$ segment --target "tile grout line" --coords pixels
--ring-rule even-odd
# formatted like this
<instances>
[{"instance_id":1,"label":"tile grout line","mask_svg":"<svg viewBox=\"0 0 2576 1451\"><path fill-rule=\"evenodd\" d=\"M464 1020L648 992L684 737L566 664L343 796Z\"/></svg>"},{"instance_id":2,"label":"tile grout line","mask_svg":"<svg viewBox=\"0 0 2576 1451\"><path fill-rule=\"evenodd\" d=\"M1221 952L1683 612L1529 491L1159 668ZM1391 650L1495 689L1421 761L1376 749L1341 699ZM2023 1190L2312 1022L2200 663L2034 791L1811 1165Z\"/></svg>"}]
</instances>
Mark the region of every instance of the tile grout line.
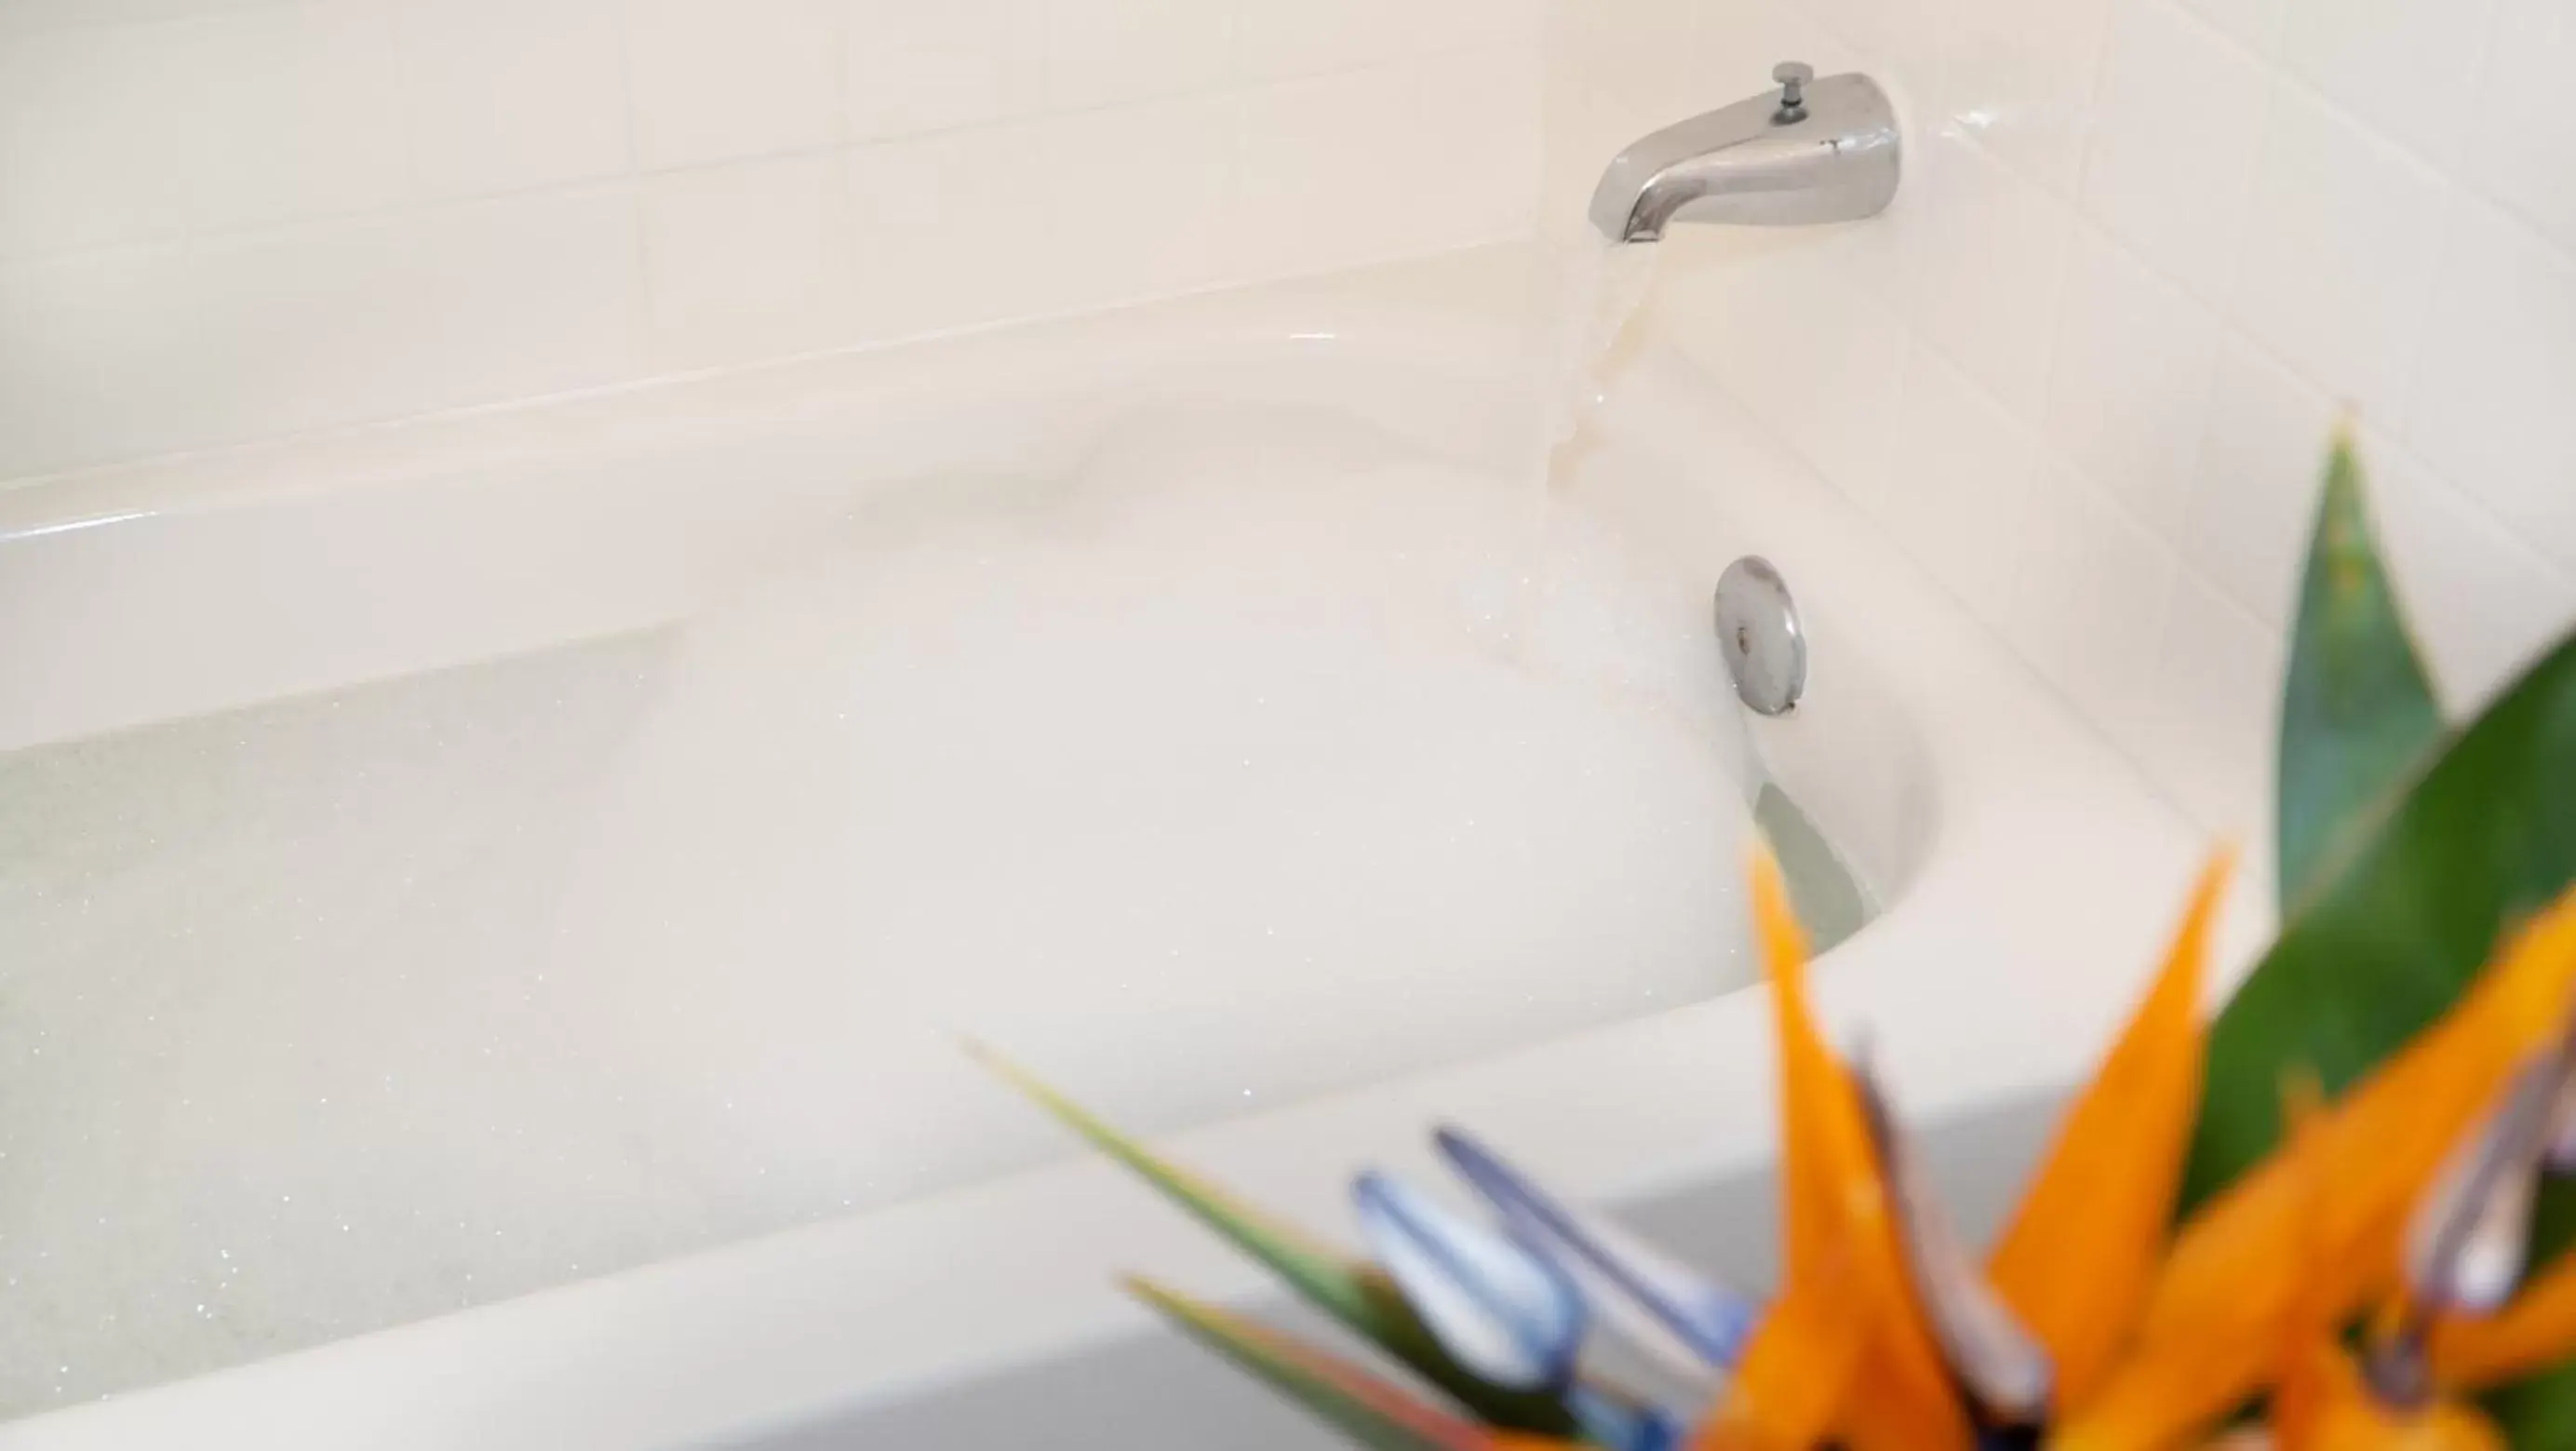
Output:
<instances>
[{"instance_id":1,"label":"tile grout line","mask_svg":"<svg viewBox=\"0 0 2576 1451\"><path fill-rule=\"evenodd\" d=\"M647 226L638 97L632 23L628 0L614 0L606 7L614 33L617 54L626 168L624 174L633 260L637 270L641 365L648 374L659 360L665 328L664 305L654 281L654 251Z\"/></svg>"},{"instance_id":2,"label":"tile grout line","mask_svg":"<svg viewBox=\"0 0 2576 1451\"><path fill-rule=\"evenodd\" d=\"M194 245L279 239L299 232L443 213L483 205L581 193L624 183L639 183L769 161L816 157L882 145L897 145L1191 102L1203 102L1388 71L1429 61L1500 55L1529 49L1524 42L1471 46L1271 80L1193 88L1061 110L1043 110L918 130L860 136L844 133L842 140L766 148L713 160L658 164L641 162L636 139L636 104L620 9L621 128L625 158L617 168L540 182L429 196L414 193L404 202L325 208L203 228L169 228L102 241L60 246L0 249L0 270L15 271L76 264L90 258L183 250Z\"/></svg>"}]
</instances>

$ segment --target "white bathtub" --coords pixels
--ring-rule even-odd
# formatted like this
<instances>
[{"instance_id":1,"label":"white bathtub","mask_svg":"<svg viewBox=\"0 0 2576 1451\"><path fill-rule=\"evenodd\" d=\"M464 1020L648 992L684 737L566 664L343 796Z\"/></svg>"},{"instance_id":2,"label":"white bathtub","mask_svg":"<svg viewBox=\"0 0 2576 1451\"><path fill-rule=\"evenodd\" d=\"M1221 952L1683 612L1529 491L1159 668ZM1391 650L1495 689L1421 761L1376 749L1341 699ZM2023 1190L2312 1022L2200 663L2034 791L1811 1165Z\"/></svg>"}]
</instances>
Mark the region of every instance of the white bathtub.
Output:
<instances>
[{"instance_id":1,"label":"white bathtub","mask_svg":"<svg viewBox=\"0 0 2576 1451\"><path fill-rule=\"evenodd\" d=\"M967 339L37 483L0 495L0 749L104 740L114 733L691 621L794 575L895 481L997 475L1060 476L1140 420L1223 432L1236 411L1342 420L1507 473L1532 406L1526 257L1502 251ZM1109 1288L1112 1272L1146 1271L1219 1297L1252 1293L1259 1280L1029 1113L945 1060L881 1080L919 1123L872 1152L849 1213L630 1269L615 1250L728 1232L723 1213L674 1227L648 1207L707 1194L640 1170L578 1213L649 1222L637 1239L611 1238L604 1276L564 1258L514 1262L502 1288L552 1286L0 1427L0 1445L665 1446L741 1439L869 1405L887 1405L1138 1333L1139 1315ZM1682 358L1652 339L1623 367L1590 427L1582 483L1601 519L1692 590L1740 553L1774 560L1798 593L1814 651L1807 702L1792 717L1710 716L1707 749L1737 778L1780 782L1843 852L1886 909L1867 931L1830 953L1820 991L1837 1025L1867 1030L1897 1099L1927 1121L1989 1106L2073 1075L2139 981L2197 852L2182 823L1995 642ZM1124 1041L1100 1041L1071 1015L1088 999L1019 979L978 984L990 1013L943 1002L946 1026L992 1034L1078 1095L1160 1128L1172 1151L1293 1218L1337 1224L1343 1183L1364 1162L1428 1174L1422 1134L1431 1122L1469 1125L1569 1191L1614 1201L1701 1181L1766 1152L1771 1116L1760 993L1675 976L1468 1021L1472 982L1448 981L1455 1013L1384 1008L1384 978L1337 980L1304 996L1204 990L1187 1042L1130 1021ZM407 1036L371 1026L364 1052L451 1068L451 1059L501 1046L490 1074L469 1074L450 1121L422 1121L423 1202L471 1203L441 1136L505 1131L512 1102L539 1092L560 1126L563 1099L541 1018L486 1039L434 1019ZM833 1132L790 1092L731 1120L689 1089L703 1052L752 1082L769 1035L815 1048L815 1025L727 1021L726 968L708 969L706 1022L654 1041L684 1081L670 1111L812 1151ZM172 1031L226 1031L232 1000L201 1006L121 948L102 1012L148 998L178 1016ZM322 1280L393 1274L325 1226L291 1227L263 1249ZM1543 916L1581 935L1616 933L1617 897L1546 902ZM158 1142L260 1162L237 1122L183 1127ZM592 889L633 892L633 914L706 867L697 857ZM186 1353L301 1343L346 1327L260 1326ZM1236 1100L1190 1046L1240 1057L1263 1092ZM321 1031L336 977L272 986ZM381 1122L348 1152L380 1174L403 1167ZM305 1147L330 1143L327 1113L279 1124ZM20 1145L0 1171L41 1175L42 1144ZM1359 1048L1334 1015L1393 1022ZM1612 864L1657 891L1668 861ZM1148 1446L1154 1419L1141 1411L1117 1442ZM48 1353L37 1325L12 1345L22 1356ZM1028 701L1029 730L1047 730L1047 702ZM187 1206L159 1206L150 1224L185 1221Z\"/></svg>"}]
</instances>

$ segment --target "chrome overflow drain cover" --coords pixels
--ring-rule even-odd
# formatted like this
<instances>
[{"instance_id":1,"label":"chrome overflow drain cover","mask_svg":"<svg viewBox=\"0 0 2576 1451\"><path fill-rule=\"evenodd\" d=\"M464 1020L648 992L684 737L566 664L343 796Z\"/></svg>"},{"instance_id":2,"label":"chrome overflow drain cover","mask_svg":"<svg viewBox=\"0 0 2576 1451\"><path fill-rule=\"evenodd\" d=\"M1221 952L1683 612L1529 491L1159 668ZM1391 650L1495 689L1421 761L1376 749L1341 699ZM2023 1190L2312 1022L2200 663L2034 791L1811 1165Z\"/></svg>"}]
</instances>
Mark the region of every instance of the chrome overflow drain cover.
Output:
<instances>
[{"instance_id":1,"label":"chrome overflow drain cover","mask_svg":"<svg viewBox=\"0 0 2576 1451\"><path fill-rule=\"evenodd\" d=\"M1760 556L1745 556L1728 565L1717 586L1714 603L1714 626L1731 675L1743 704L1761 715L1774 716L1788 712L1803 695L1807 673L1807 646L1795 604L1782 575Z\"/></svg>"}]
</instances>

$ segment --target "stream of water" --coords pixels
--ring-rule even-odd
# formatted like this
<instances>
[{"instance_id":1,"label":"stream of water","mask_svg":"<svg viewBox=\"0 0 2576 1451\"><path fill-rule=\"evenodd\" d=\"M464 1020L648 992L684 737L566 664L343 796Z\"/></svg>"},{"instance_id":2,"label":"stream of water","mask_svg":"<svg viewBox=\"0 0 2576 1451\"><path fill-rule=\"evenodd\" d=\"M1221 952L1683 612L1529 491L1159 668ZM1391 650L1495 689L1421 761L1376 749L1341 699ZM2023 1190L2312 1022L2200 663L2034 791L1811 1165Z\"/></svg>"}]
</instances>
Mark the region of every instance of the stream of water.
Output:
<instances>
[{"instance_id":1,"label":"stream of water","mask_svg":"<svg viewBox=\"0 0 2576 1451\"><path fill-rule=\"evenodd\" d=\"M1536 435L1529 451L1532 461L1524 489L1529 519L1525 558L1508 633L1515 642L1529 638L1533 616L1548 592L1554 516L1560 504L1561 487L1580 451L1585 421L1600 399L1613 354L1652 290L1659 248L1611 243L1589 232L1560 238L1543 248L1538 307L1542 323Z\"/></svg>"},{"instance_id":2,"label":"stream of water","mask_svg":"<svg viewBox=\"0 0 2576 1451\"><path fill-rule=\"evenodd\" d=\"M1539 634L1560 567L1559 517L1572 506L1565 493L1584 452L1586 424L1603 400L1623 341L1652 296L1661 246L1612 243L1586 228L1543 245L1536 309L1542 323L1538 392L1540 425L1523 489L1529 519L1525 567L1519 571L1507 632L1513 650L1524 659ZM1745 788L1758 828L1780 860L1794 900L1820 951L1856 933L1878 910L1871 893L1798 805L1762 773L1758 758L1748 754Z\"/></svg>"}]
</instances>

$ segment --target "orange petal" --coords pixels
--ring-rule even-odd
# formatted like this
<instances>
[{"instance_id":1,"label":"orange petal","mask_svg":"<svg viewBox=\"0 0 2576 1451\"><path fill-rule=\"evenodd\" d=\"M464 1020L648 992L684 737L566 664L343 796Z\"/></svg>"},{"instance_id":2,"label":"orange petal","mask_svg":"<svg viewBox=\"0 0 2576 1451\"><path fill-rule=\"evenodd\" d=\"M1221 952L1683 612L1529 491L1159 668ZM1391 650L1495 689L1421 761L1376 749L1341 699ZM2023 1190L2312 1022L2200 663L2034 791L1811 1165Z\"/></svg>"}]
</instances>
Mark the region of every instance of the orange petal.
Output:
<instances>
[{"instance_id":1,"label":"orange petal","mask_svg":"<svg viewBox=\"0 0 2576 1451\"><path fill-rule=\"evenodd\" d=\"M1854 1333L1848 1276L1829 1270L1792 1286L1766 1313L1729 1378L1728 1390L1691 1439L1691 1451L1809 1451L1827 1439L1844 1404L1850 1399L1865 1339Z\"/></svg>"},{"instance_id":2,"label":"orange petal","mask_svg":"<svg viewBox=\"0 0 2576 1451\"><path fill-rule=\"evenodd\" d=\"M1864 1358L1838 1421L1838 1442L1850 1451L1924 1451L1933 1447L1968 1448L1974 1440L1958 1390L1936 1353L1917 1354L1899 1344L1899 1338L1882 1331Z\"/></svg>"},{"instance_id":3,"label":"orange petal","mask_svg":"<svg viewBox=\"0 0 2576 1451\"><path fill-rule=\"evenodd\" d=\"M2459 1403L2440 1401L2396 1421L2355 1425L2349 1432L2330 1422L2311 1451L2510 1451L2509 1443L2499 1428L2477 1408Z\"/></svg>"},{"instance_id":4,"label":"orange petal","mask_svg":"<svg viewBox=\"0 0 2576 1451\"><path fill-rule=\"evenodd\" d=\"M1752 869L1755 927L1773 992L1783 1125L1780 1167L1783 1203L1784 1287L1755 1330L1717 1403L1693 1436L1692 1451L1807 1451L1829 1435L1840 1407L1848 1397L1867 1339L1854 1328L1865 1322L1865 1304L1854 1292L1855 1272L1843 1186L1852 1149L1837 1136L1824 1083L1839 1072L1816 1032L1802 990L1806 945L1768 856L1757 856Z\"/></svg>"},{"instance_id":5,"label":"orange petal","mask_svg":"<svg viewBox=\"0 0 2576 1451\"><path fill-rule=\"evenodd\" d=\"M2296 1420L2285 1424L2277 1414L2273 1423L2275 1451L2508 1451L2506 1440L2491 1421L2471 1407L2439 1399L2414 1409L2385 1407L2371 1392L2342 1349L2330 1342L2313 1346L2309 1359L2316 1369L2304 1373L2320 1378L2310 1408Z\"/></svg>"},{"instance_id":6,"label":"orange petal","mask_svg":"<svg viewBox=\"0 0 2576 1451\"><path fill-rule=\"evenodd\" d=\"M2205 1387L2232 1377L2240 1352L2221 1340L2167 1346L2160 1353L2128 1361L2049 1443L2053 1451L2138 1451L2200 1444L2195 1434L2232 1407L2229 1403L2208 1408ZM2298 1076L2284 1083L2285 1123L2293 1150L2312 1143L2324 1119L2313 1076ZM2313 1297L2283 1321L2275 1360L2294 1364L2305 1357L2314 1340L2312 1328L2326 1312ZM2297 1167L2289 1179L2305 1224L2313 1225L2321 1211L2316 1157L2293 1153L2287 1161ZM2284 1392L2294 1417L2315 1400L2304 1381L2287 1376Z\"/></svg>"},{"instance_id":7,"label":"orange petal","mask_svg":"<svg viewBox=\"0 0 2576 1451\"><path fill-rule=\"evenodd\" d=\"M2158 1446L2226 1411L2259 1387L2277 1360L2281 1334L2308 1289L2339 1319L2393 1287L2405 1222L2424 1185L2519 1063L2561 1029L2576 968L2576 890L2572 890L2516 938L2447 1014L2358 1083L2312 1133L2248 1173L2184 1226L2152 1289L2135 1350L2068 1423L2059 1440L2090 1448ZM2312 1231L2302 1185L2311 1173L2326 1187L2321 1221ZM2153 1403L2163 1408L2151 1421L2134 1419Z\"/></svg>"},{"instance_id":8,"label":"orange petal","mask_svg":"<svg viewBox=\"0 0 2576 1451\"><path fill-rule=\"evenodd\" d=\"M2506 1443L2496 1427L2475 1409L2437 1398L2420 1405L2389 1405L2369 1384L2342 1341L2336 1317L2321 1312L2323 1297L2313 1295L2299 1313L2305 1318L2269 1410L2276 1451L2506 1451ZM2321 1194L2316 1201L2317 1217L2321 1218L2325 1203Z\"/></svg>"},{"instance_id":9,"label":"orange petal","mask_svg":"<svg viewBox=\"0 0 2576 1451\"><path fill-rule=\"evenodd\" d=\"M2280 1381L2271 1398L2270 1419L2277 1440L2286 1443L2311 1435L2336 1405L2366 1395L2342 1345L2328 1277L2318 1276L2327 1214L2323 1155L2309 1151L2323 1131L2322 1087L2311 1071L2290 1075L2283 1088L2286 1159L2298 1196L2307 1276L2284 1319Z\"/></svg>"},{"instance_id":10,"label":"orange petal","mask_svg":"<svg viewBox=\"0 0 2576 1451\"><path fill-rule=\"evenodd\" d=\"M2210 1387L2233 1384L2246 1354L2242 1348L2214 1340L2163 1347L2154 1355L2124 1361L2077 1413L2061 1423L2046 1441L2050 1451L2174 1451L2198 1442L2193 1437L2235 1406L2236 1398L2223 1393L2213 1397ZM2276 1357L2257 1351L2253 1357L2258 1365L2267 1365Z\"/></svg>"},{"instance_id":11,"label":"orange petal","mask_svg":"<svg viewBox=\"0 0 2576 1451\"><path fill-rule=\"evenodd\" d=\"M2355 1402L2367 1404L2368 1398L2355 1368L2341 1346L2304 1335L2302 1342L2285 1365L2280 1384L2273 1397L2267 1418L2274 1437L2275 1451L2314 1447L2321 1441L2326 1423L2339 1413L2348 1415Z\"/></svg>"},{"instance_id":12,"label":"orange petal","mask_svg":"<svg viewBox=\"0 0 2576 1451\"><path fill-rule=\"evenodd\" d=\"M2313 1171L2278 1153L2212 1202L2183 1229L2150 1299L2143 1333L2151 1340L2174 1334L2209 1334L2215 1327L2270 1324L2295 1286L2279 1271L2306 1264L2297 1179L2308 1171L2320 1174L2326 1191L2322 1272L2334 1277L2336 1309L2346 1314L2393 1283L2404 1224L2424 1185L2519 1064L2562 1028L2576 969L2576 890L2523 932L2450 1011L2351 1089L2297 1153L2321 1159Z\"/></svg>"},{"instance_id":13,"label":"orange petal","mask_svg":"<svg viewBox=\"0 0 2576 1451\"><path fill-rule=\"evenodd\" d=\"M1775 1044L1779 1059L1782 1129L1783 1240L1787 1282L1793 1287L1844 1262L1848 1228L1855 1216L1881 1212L1876 1205L1846 1203L1846 1195L1865 1196L1876 1189L1875 1174L1861 1172L1868 1155L1864 1126L1854 1114L1846 1121L1834 1112L1839 1068L1816 1027L1804 987L1807 941L1789 906L1774 863L1767 853L1757 855L1752 868L1752 901L1766 978L1772 990Z\"/></svg>"},{"instance_id":14,"label":"orange petal","mask_svg":"<svg viewBox=\"0 0 2576 1451\"><path fill-rule=\"evenodd\" d=\"M2062 1121L2054 1144L1989 1258L1989 1277L2006 1304L2052 1354L2057 1404L2079 1404L2092 1391L2133 1329L2164 1246L2195 1121L2201 1088L2205 1025L2201 1005L2211 925L2235 859L2232 850L2221 850L2205 865L2160 973L2088 1087Z\"/></svg>"},{"instance_id":15,"label":"orange petal","mask_svg":"<svg viewBox=\"0 0 2576 1451\"><path fill-rule=\"evenodd\" d=\"M1860 1420L1836 1424L1855 1451L1893 1446L1918 1451L1967 1446L1971 1437L1965 1414L1910 1288L1859 1095L1818 1029L1805 988L1806 946L1773 861L1764 853L1753 862L1751 899L1773 1000L1783 1113L1784 1246L1790 1297L1825 1275L1849 1278L1840 1334L1863 1342L1860 1363L1868 1393L1846 1398L1865 1407ZM1882 1439L1882 1422L1904 1432L1899 1440Z\"/></svg>"},{"instance_id":16,"label":"orange petal","mask_svg":"<svg viewBox=\"0 0 2576 1451\"><path fill-rule=\"evenodd\" d=\"M2430 1350L2436 1377L2443 1385L2472 1392L2503 1384L2576 1357L2576 1251L2569 1251L2531 1279L2499 1315L2481 1319L2450 1315L2436 1318L2431 1329Z\"/></svg>"}]
</instances>

